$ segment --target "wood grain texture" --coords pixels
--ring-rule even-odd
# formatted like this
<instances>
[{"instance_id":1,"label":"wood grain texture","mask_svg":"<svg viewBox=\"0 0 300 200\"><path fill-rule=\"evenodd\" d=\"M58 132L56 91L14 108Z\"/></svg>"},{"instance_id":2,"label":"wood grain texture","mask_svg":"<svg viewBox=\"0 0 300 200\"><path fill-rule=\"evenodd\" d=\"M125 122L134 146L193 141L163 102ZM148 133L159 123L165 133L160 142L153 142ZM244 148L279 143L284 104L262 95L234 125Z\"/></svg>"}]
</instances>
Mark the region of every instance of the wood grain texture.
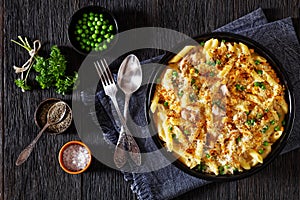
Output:
<instances>
[{"instance_id":1,"label":"wood grain texture","mask_svg":"<svg viewBox=\"0 0 300 200\"><path fill-rule=\"evenodd\" d=\"M228 0L195 1L191 0L174 1L162 0L146 0L142 1L128 0L109 1L101 0L78 0L70 1L66 0L36 1L25 0L15 1L0 1L0 72L1 76L0 87L0 132L2 136L0 140L0 200L24 199L42 199L46 200L59 199L102 199L137 199L130 189L130 183L124 181L122 174L105 166L94 159L91 168L81 175L68 175L60 169L57 158L60 147L65 143L71 140L79 140L74 124L66 133L57 136L43 135L37 145L28 161L19 167L15 167L15 161L21 150L31 142L38 132L38 128L34 124L33 117L34 111L39 102L48 97L56 97L65 98L55 94L53 90L47 90L43 91L38 88L31 92L23 93L14 85L13 80L17 77L12 68L13 64L22 65L29 55L21 48L11 43L9 39L17 39L18 35L28 36L31 40L40 39L43 44L43 55L47 54L51 45L70 46L67 37L67 28L68 20L77 9L87 5L98 5L106 7L114 13L120 25L120 31L146 26L157 26L177 30L190 36L194 36L211 31L260 7L264 10L268 19L272 21L290 16L293 18L298 36L299 38L299 14L300 4L299 0L286 0L282 1L264 0L250 0L246 1ZM225 183L213 183L187 193L175 199L197 200L202 199L300 199L300 150L296 150L279 157L270 165L256 175L240 181ZM145 59L158 54L160 51L142 51L138 53L140 59Z\"/></svg>"},{"instance_id":2,"label":"wood grain texture","mask_svg":"<svg viewBox=\"0 0 300 200\"><path fill-rule=\"evenodd\" d=\"M4 53L3 42L4 44L4 32L2 26L3 28L4 18L4 1L1 1L0 4L0 51L0 98L0 200L3 200L4 182L4 161L3 163L4 157L4 151L3 145L4 135L3 130L4 132L3 105L4 105L3 98L3 94L4 90L3 85L4 75L3 71Z\"/></svg>"}]
</instances>

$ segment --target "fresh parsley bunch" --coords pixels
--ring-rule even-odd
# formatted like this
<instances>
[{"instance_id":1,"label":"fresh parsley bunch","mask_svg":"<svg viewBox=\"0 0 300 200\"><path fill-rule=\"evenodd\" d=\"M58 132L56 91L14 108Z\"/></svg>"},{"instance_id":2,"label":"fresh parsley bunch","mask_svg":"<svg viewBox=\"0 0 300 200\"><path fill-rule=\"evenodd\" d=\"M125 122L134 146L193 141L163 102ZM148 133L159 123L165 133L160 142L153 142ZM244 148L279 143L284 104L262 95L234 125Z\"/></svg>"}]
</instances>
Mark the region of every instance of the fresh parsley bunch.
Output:
<instances>
[{"instance_id":1,"label":"fresh parsley bunch","mask_svg":"<svg viewBox=\"0 0 300 200\"><path fill-rule=\"evenodd\" d=\"M73 76L68 76L65 74L66 68L66 62L67 64L65 57L61 53L59 49L56 45L52 46L51 49L50 57L46 58L39 56L36 54L41 45L39 40L35 40L34 45L36 43L40 45L36 50L35 46L34 49L31 47L26 37L24 39L20 36L18 36L20 42L13 40L11 41L26 49L32 57L31 51L34 50L36 51L32 58L29 59L25 64L28 68L23 71L17 71L25 69L14 66L16 73L25 72L26 70L26 75L24 79L22 74L21 78L15 79L15 84L22 89L23 92L27 90L31 90L31 87L27 83L27 79L31 69L33 67L38 74L35 79L38 82L42 89L47 89L51 87L55 88L57 93L61 94L65 94L72 91L74 85L78 78L77 72L75 71Z\"/></svg>"},{"instance_id":2,"label":"fresh parsley bunch","mask_svg":"<svg viewBox=\"0 0 300 200\"><path fill-rule=\"evenodd\" d=\"M35 79L38 82L42 89L47 89L51 87L55 88L57 93L61 94L65 95L64 94L69 92L73 89L73 85L74 85L78 77L78 75L75 71L74 76L67 76L65 75L66 67L66 62L65 58L61 53L60 51L56 45L55 45L50 48L52 49L51 50L50 57L46 59L46 58L38 56L36 58L36 62L33 67L38 74Z\"/></svg>"}]
</instances>

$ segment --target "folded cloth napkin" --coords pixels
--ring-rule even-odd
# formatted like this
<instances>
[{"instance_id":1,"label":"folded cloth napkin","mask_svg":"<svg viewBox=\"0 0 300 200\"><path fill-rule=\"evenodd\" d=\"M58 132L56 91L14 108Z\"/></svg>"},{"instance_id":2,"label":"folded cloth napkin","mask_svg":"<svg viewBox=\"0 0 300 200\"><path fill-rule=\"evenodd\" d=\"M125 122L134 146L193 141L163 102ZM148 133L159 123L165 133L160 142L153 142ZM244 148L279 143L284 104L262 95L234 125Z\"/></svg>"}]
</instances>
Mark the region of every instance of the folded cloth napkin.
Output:
<instances>
[{"instance_id":1,"label":"folded cloth napkin","mask_svg":"<svg viewBox=\"0 0 300 200\"><path fill-rule=\"evenodd\" d=\"M295 97L300 95L300 65L300 49L298 40L293 27L292 21L290 18L268 23L262 9L257 9L251 13L236 20L216 30L216 31L231 32L250 37L267 48L281 61L282 65L286 70L293 86ZM170 199L193 189L209 183L208 181L202 180L191 176L183 172L171 164L161 169L155 171L144 173L124 173L125 179L133 181L131 188L137 195L138 199ZM96 109L96 114L101 116L99 123L101 125L104 137L108 142L116 143L118 135L119 124L113 120L114 110L112 112L110 100L101 89L96 95L96 102L99 106ZM134 110L135 115L131 117L138 125L142 126L146 125L146 120L144 110L144 104L147 90L144 86L132 96L130 103L130 110ZM300 147L300 101L296 101L296 115L294 127L288 143L282 152L284 153ZM139 142L140 147L142 152L152 151L157 148L151 138L146 138ZM158 56L149 60L143 61L142 64L150 63L159 61L162 56ZM150 69L143 66L143 73L148 73ZM154 159L152 162L156 162Z\"/></svg>"}]
</instances>

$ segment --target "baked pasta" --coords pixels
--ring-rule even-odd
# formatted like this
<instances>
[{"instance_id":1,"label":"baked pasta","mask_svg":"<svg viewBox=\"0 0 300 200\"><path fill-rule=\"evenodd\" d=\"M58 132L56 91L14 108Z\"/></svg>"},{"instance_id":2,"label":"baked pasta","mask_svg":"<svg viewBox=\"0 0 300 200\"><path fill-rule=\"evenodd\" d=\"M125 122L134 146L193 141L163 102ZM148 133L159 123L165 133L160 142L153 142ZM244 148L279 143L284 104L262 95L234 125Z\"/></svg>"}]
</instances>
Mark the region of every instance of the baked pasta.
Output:
<instances>
[{"instance_id":1,"label":"baked pasta","mask_svg":"<svg viewBox=\"0 0 300 200\"><path fill-rule=\"evenodd\" d=\"M284 118L289 109L284 97L284 88L272 67L265 58L259 55L252 49L242 43L229 42L216 39L211 39L196 46L187 46L168 62L168 66L161 75L159 84L157 84L150 108L153 114L159 137L163 140L168 151L173 152L178 155L180 161L190 168L206 173L218 175L231 174L248 170L259 163L263 163L264 158L270 153L272 144L279 139L283 132L285 123Z\"/></svg>"}]
</instances>

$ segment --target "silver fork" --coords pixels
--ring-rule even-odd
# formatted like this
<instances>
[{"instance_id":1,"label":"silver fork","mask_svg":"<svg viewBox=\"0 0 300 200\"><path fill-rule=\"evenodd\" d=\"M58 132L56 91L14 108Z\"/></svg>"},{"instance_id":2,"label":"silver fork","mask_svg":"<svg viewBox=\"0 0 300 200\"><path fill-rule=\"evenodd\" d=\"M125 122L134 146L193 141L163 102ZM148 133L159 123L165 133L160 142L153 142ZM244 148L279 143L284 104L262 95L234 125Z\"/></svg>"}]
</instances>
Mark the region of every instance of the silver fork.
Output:
<instances>
[{"instance_id":1,"label":"silver fork","mask_svg":"<svg viewBox=\"0 0 300 200\"><path fill-rule=\"evenodd\" d=\"M94 62L95 67L97 72L99 76L105 92L111 99L117 112L119 118L123 127L125 127L121 129L120 137L123 136L124 140L118 140L115 151L114 156L114 161L117 167L120 168L125 164L127 159L126 154L126 148L125 150L126 143L128 144L128 148L129 154L134 162L139 166L141 165L141 157L140 150L130 131L127 126L124 118L121 113L117 102L116 95L118 89L115 83L112 75L110 71L107 63L105 59L102 60Z\"/></svg>"}]
</instances>

